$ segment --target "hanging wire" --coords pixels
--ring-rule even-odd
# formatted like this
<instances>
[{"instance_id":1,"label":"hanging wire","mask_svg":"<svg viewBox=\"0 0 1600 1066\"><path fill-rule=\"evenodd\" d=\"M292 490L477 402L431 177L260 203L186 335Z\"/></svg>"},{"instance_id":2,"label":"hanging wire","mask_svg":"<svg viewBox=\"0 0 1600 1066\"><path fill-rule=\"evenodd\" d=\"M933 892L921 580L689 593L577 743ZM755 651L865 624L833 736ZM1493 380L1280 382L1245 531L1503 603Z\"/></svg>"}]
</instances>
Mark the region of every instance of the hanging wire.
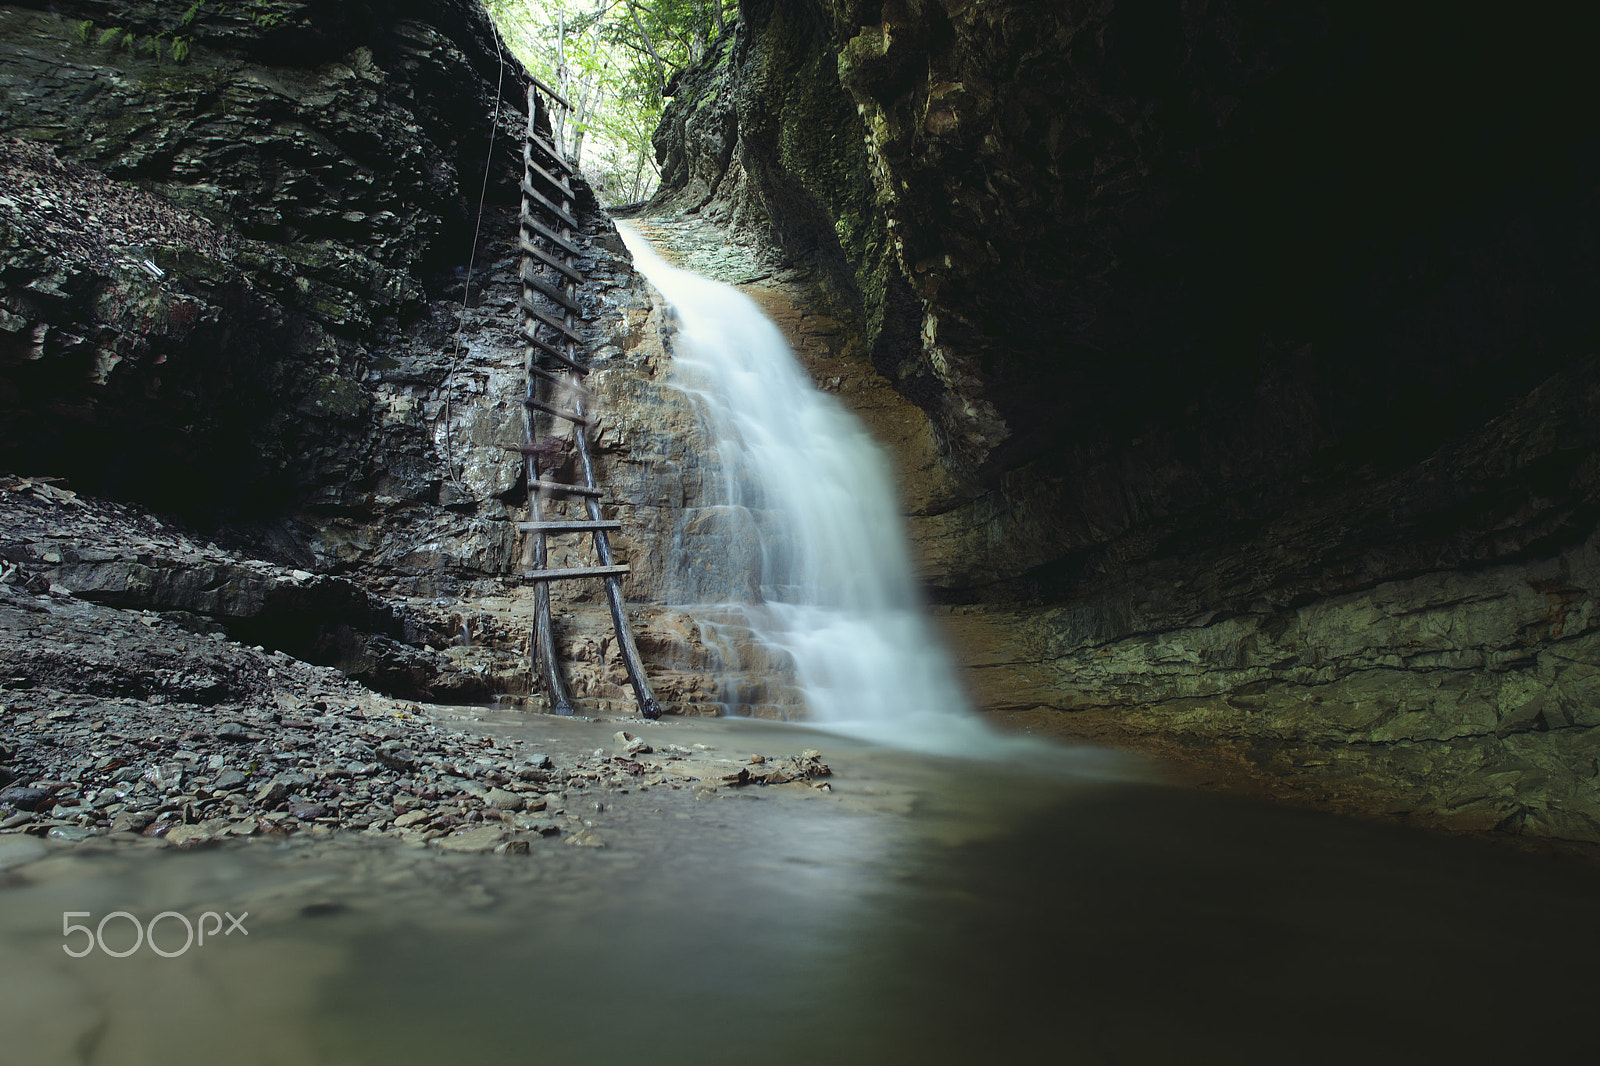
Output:
<instances>
[{"instance_id":1,"label":"hanging wire","mask_svg":"<svg viewBox=\"0 0 1600 1066\"><path fill-rule=\"evenodd\" d=\"M476 221L456 330L454 336L451 366L441 387L444 401L443 413L446 472L449 480L459 488L463 487L457 475L453 452L451 421L452 408L451 384L464 359L462 342L483 218L496 137L499 123L505 65L501 38L497 28L491 26L496 45L499 67L494 105L492 111L489 145L485 163Z\"/></svg>"}]
</instances>

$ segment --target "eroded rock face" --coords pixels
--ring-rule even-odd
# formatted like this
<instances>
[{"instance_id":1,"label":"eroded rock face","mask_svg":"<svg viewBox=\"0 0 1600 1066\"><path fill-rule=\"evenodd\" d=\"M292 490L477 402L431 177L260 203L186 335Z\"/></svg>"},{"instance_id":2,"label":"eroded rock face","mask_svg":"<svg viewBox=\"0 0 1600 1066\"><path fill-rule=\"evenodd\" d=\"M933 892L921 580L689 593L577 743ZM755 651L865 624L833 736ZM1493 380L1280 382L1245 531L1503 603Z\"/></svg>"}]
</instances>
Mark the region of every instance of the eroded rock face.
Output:
<instances>
[{"instance_id":1,"label":"eroded rock face","mask_svg":"<svg viewBox=\"0 0 1600 1066\"><path fill-rule=\"evenodd\" d=\"M0 136L18 139L6 152L0 240L6 247L0 322L0 456L9 467L69 474L79 486L186 511L254 509L263 514L307 501L359 507L361 492L418 500L437 496L437 482L394 461L396 427L375 450L365 431L375 398L368 383L392 365L395 349L439 342L429 334L430 298L448 298L448 270L466 268L499 71L491 27L475 3L453 0L443 4L310 4L204 5L186 25L176 5L122 2L0 6L6 61L0 72ZM524 77L513 60L505 69L503 123L514 126ZM492 194L503 203L511 194L513 155L502 151L492 165ZM174 34L189 44L182 62L171 57Z\"/></svg>"},{"instance_id":2,"label":"eroded rock face","mask_svg":"<svg viewBox=\"0 0 1600 1066\"><path fill-rule=\"evenodd\" d=\"M515 210L526 77L507 54L503 71L490 25L476 3L322 4L273 0L255 5L203 5L181 26L188 5L116 2L1 6L0 245L0 469L65 478L104 522L83 521L69 502L35 495L66 510L17 519L0 546L28 593L181 616L195 626L340 667L384 692L445 701L528 694L529 593L514 576L522 565L522 467L515 452L525 423ZM675 516L694 487L695 455L657 373L668 362L653 311L606 219L581 181L577 213L594 231L582 297L601 429L594 449L625 526L617 553L636 564L630 599L661 602ZM558 630L577 694L596 709L624 708L614 640L594 588L560 592ZM681 710L715 710L718 695L700 679L704 655L692 626L670 612L643 613L640 641L662 675L661 700ZM132 500L191 523L163 526L155 546L102 498ZM593 562L563 543L555 562ZM181 62L170 53L174 33L190 44Z\"/></svg>"},{"instance_id":3,"label":"eroded rock face","mask_svg":"<svg viewBox=\"0 0 1600 1066\"><path fill-rule=\"evenodd\" d=\"M1546 105L1575 91L1588 19L1434 19L1370 5L751 0L740 31L683 81L658 141L668 186L657 207L745 225L814 279L812 301L856 338L843 343L925 413L946 483L931 507L909 509L913 538L984 708L1069 711L1098 730L1151 736L1269 773L1314 796L1364 796L1365 807L1447 824L1600 839L1586 681L1600 661L1589 647L1590 551L1596 527L1600 373L1594 362L1596 141Z\"/></svg>"}]
</instances>

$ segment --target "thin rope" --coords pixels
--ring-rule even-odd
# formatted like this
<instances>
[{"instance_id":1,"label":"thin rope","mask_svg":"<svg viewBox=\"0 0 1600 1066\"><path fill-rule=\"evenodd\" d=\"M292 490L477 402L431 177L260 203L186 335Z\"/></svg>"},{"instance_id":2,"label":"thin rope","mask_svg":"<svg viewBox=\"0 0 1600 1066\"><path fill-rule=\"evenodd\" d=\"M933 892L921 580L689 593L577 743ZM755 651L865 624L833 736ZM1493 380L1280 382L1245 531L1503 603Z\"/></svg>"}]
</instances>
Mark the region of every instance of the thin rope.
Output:
<instances>
[{"instance_id":1,"label":"thin rope","mask_svg":"<svg viewBox=\"0 0 1600 1066\"><path fill-rule=\"evenodd\" d=\"M461 487L461 482L456 473L453 451L451 424L451 384L464 359L462 340L482 225L488 185L500 115L504 69L505 68L501 38L497 27L491 27L494 34L499 65L495 101L492 112L490 136L476 221L454 341L452 364L442 385L443 398L444 438L447 477L456 487Z\"/></svg>"}]
</instances>

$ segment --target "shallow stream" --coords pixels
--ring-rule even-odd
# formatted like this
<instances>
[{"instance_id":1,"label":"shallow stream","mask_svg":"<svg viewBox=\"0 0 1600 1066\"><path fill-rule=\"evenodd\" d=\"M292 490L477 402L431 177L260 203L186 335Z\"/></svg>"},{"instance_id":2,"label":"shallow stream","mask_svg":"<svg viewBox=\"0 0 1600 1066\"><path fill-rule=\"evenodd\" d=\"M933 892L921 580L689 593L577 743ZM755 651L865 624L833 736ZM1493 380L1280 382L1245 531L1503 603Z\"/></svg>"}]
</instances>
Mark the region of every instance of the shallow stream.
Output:
<instances>
[{"instance_id":1,"label":"shallow stream","mask_svg":"<svg viewBox=\"0 0 1600 1066\"><path fill-rule=\"evenodd\" d=\"M354 837L278 844L256 840L192 853L128 842L92 841L0 872L0 1060L9 1063L913 1063L1472 1062L1586 1059L1596 1045L1589 1019L1600 984L1600 873L1590 866L1487 844L1234 800L1161 784L1150 767L1087 749L1044 748L985 763L913 754L780 724L733 720L627 724L654 743L707 744L726 757L820 749L835 773L828 794L802 785L634 791L586 814L604 849L537 840L528 856L454 855ZM146 921L162 911L247 913L245 929L166 959L144 947L125 958L66 956L62 912L90 912L90 924L117 909ZM472 728L536 741L553 752L605 747L618 724L460 710ZM132 927L116 918L103 931L113 951L133 943ZM167 918L158 935L168 952L183 944L182 927Z\"/></svg>"}]
</instances>

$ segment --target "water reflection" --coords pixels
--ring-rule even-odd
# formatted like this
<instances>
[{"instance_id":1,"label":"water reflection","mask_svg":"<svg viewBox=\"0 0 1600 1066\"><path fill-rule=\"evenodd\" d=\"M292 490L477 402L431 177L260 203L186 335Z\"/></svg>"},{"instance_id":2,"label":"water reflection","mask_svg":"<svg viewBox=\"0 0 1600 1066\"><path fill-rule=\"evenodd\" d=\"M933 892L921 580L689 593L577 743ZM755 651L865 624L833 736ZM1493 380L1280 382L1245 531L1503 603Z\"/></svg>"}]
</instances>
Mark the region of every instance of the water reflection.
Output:
<instances>
[{"instance_id":1,"label":"water reflection","mask_svg":"<svg viewBox=\"0 0 1600 1066\"><path fill-rule=\"evenodd\" d=\"M1479 1062L1577 1053L1590 1047L1586 1010L1600 986L1592 961L1600 942L1600 879L1590 867L1482 845L1073 772L1042 773L999 763L936 759L811 736L837 771L832 796L788 786L694 797L692 790L634 792L594 819L610 846L596 851L543 842L527 858L461 856L376 844L259 845L186 855L124 847L60 853L12 872L0 894L5 1061L117 1063L731 1062L958 1063L1031 1058L1082 1063L1297 1062ZM178 958L69 959L61 952L61 910L196 911L249 909L249 937L220 940ZM680 732L731 751L777 750L799 734L759 723L699 723ZM527 737L616 726L523 719Z\"/></svg>"}]
</instances>

